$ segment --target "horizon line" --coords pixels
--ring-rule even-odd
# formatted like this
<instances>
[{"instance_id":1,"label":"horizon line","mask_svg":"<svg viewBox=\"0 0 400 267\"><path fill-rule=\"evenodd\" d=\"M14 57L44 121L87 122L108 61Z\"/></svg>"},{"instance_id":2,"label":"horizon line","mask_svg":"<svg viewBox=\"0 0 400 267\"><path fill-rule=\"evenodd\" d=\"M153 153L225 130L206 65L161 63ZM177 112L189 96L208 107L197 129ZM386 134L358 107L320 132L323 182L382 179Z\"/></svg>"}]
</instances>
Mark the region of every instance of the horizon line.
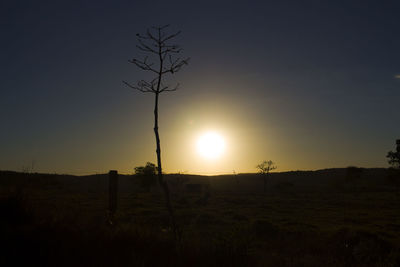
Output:
<instances>
[{"instance_id":1,"label":"horizon line","mask_svg":"<svg viewBox=\"0 0 400 267\"><path fill-rule=\"evenodd\" d=\"M1 170L0 168L0 172L11 172L31 174L46 174L61 175L82 176L101 175L108 174L110 170L105 172L101 171L73 172L67 173L59 172L31 171L27 172L19 170L5 170L7 169ZM221 172L205 173L191 172L193 173L187 172L165 172L162 174L168 175L172 175L176 174L187 175L210 176L236 175L251 174L259 174L259 172ZM276 173L299 172L305 172L318 171L334 169L345 169L351 167L355 167L363 169L388 169L391 167L363 167L350 165L345 167L332 167L313 169L302 169L278 171L271 171L270 174ZM134 175L134 173L119 172L117 169L118 174L125 175Z\"/></svg>"}]
</instances>

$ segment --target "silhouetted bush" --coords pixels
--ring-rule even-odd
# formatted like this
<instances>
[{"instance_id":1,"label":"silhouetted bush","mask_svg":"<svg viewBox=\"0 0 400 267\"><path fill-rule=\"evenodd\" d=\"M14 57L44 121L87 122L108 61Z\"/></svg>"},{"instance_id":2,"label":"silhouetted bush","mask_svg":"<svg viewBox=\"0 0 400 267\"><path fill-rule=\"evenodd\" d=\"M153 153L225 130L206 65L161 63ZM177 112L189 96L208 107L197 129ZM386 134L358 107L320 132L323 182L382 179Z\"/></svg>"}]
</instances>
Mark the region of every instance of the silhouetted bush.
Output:
<instances>
[{"instance_id":1,"label":"silhouetted bush","mask_svg":"<svg viewBox=\"0 0 400 267\"><path fill-rule=\"evenodd\" d=\"M386 157L388 158L388 162L393 168L400 169L400 139L397 139L396 142L396 150L394 151L389 151Z\"/></svg>"},{"instance_id":2,"label":"silhouetted bush","mask_svg":"<svg viewBox=\"0 0 400 267\"><path fill-rule=\"evenodd\" d=\"M157 168L154 163L148 162L147 162L145 166L141 166L135 167L135 174L139 176L141 185L146 191L150 191L151 187L155 186L157 183L157 175L156 177Z\"/></svg>"}]
</instances>

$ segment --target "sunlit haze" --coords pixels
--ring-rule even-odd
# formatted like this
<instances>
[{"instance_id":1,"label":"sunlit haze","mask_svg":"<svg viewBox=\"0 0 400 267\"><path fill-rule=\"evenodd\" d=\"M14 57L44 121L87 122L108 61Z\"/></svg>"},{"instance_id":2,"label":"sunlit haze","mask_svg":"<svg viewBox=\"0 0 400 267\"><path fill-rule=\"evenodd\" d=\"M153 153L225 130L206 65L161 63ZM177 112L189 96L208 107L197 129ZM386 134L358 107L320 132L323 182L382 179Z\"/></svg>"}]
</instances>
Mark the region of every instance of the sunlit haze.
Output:
<instances>
[{"instance_id":1,"label":"sunlit haze","mask_svg":"<svg viewBox=\"0 0 400 267\"><path fill-rule=\"evenodd\" d=\"M225 142L222 136L217 133L212 131L208 131L200 136L197 141L197 150L200 156L201 156L209 160L215 160L219 158L224 153L225 147Z\"/></svg>"},{"instance_id":2,"label":"sunlit haze","mask_svg":"<svg viewBox=\"0 0 400 267\"><path fill-rule=\"evenodd\" d=\"M144 57L143 51L137 49L136 33L144 33L149 26L170 24L171 32L182 31L175 42L182 47L181 57L192 57L188 65L167 81L180 84L178 91L161 93L159 103L159 128L163 169L168 173L214 174L256 172L256 165L265 160L273 160L279 168L275 171L308 170L348 166L371 167L388 167L386 155L399 137L400 62L399 1L364 1L348 1L344 4L336 1L258 1L254 2L210 1L91 1L5 1L1 6L2 24L0 98L0 148L0 169L20 171L29 167L36 172L81 174L104 173L114 169L122 173L132 173L135 167L151 162L156 163L156 147L153 129L154 95L134 91L121 81L135 82L149 77L127 60Z\"/></svg>"}]
</instances>

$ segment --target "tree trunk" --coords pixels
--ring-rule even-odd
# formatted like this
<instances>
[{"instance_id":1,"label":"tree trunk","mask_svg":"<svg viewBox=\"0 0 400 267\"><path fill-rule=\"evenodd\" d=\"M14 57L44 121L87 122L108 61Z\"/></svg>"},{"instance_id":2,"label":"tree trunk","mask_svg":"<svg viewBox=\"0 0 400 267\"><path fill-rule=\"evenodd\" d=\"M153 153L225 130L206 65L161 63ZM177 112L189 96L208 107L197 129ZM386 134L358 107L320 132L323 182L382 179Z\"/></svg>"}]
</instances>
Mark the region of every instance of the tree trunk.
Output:
<instances>
[{"instance_id":1,"label":"tree trunk","mask_svg":"<svg viewBox=\"0 0 400 267\"><path fill-rule=\"evenodd\" d=\"M171 226L174 234L174 238L177 239L178 237L178 231L174 213L171 202L169 188L167 182L164 180L162 171L161 156L161 151L159 134L158 129L158 101L159 93L156 93L155 96L154 120L154 130L156 141L156 152L157 156L158 174L158 179L159 183L163 190L165 199L166 201L166 205L170 218Z\"/></svg>"}]
</instances>

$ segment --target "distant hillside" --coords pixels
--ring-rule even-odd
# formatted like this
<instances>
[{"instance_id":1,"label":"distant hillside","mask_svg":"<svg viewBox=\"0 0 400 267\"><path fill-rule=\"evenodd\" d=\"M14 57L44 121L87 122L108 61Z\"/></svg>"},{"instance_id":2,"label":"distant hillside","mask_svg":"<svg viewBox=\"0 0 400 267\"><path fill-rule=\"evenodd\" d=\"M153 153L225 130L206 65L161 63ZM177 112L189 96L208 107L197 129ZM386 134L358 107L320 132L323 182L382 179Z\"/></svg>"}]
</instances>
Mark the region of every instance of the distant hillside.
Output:
<instances>
[{"instance_id":1,"label":"distant hillside","mask_svg":"<svg viewBox=\"0 0 400 267\"><path fill-rule=\"evenodd\" d=\"M359 168L359 173L356 175L349 174L348 168L335 168L312 171L301 171L275 172L268 175L268 187L269 191L289 191L325 189L346 189L347 187L363 189L373 188L375 190L380 189L384 190L389 186L387 177L388 175L388 169L382 168ZM25 187L36 187L47 188L56 187L76 191L89 192L107 192L108 180L108 174L87 175L83 176L53 174L31 173L25 173L10 171L0 171L0 185L4 186ZM172 187L179 182L180 184L193 183L205 183L210 185L211 190L218 191L257 192L262 192L262 177L256 173L248 174L226 175L208 176L181 174L166 174L166 178ZM137 177L133 175L120 175L119 184L119 190L122 192L134 192L140 189Z\"/></svg>"},{"instance_id":2,"label":"distant hillside","mask_svg":"<svg viewBox=\"0 0 400 267\"><path fill-rule=\"evenodd\" d=\"M270 173L267 178L268 184L268 188L273 191L276 190L306 190L344 188L348 187L371 188L377 189L379 186L383 189L388 186L388 169L382 168L357 168L359 174L355 175L346 168L334 168L312 171L300 171L278 172ZM231 188L232 191L236 187L243 191L258 191L262 190L262 175L255 173L250 174L222 175L209 177L209 181L213 184L215 188Z\"/></svg>"}]
</instances>

